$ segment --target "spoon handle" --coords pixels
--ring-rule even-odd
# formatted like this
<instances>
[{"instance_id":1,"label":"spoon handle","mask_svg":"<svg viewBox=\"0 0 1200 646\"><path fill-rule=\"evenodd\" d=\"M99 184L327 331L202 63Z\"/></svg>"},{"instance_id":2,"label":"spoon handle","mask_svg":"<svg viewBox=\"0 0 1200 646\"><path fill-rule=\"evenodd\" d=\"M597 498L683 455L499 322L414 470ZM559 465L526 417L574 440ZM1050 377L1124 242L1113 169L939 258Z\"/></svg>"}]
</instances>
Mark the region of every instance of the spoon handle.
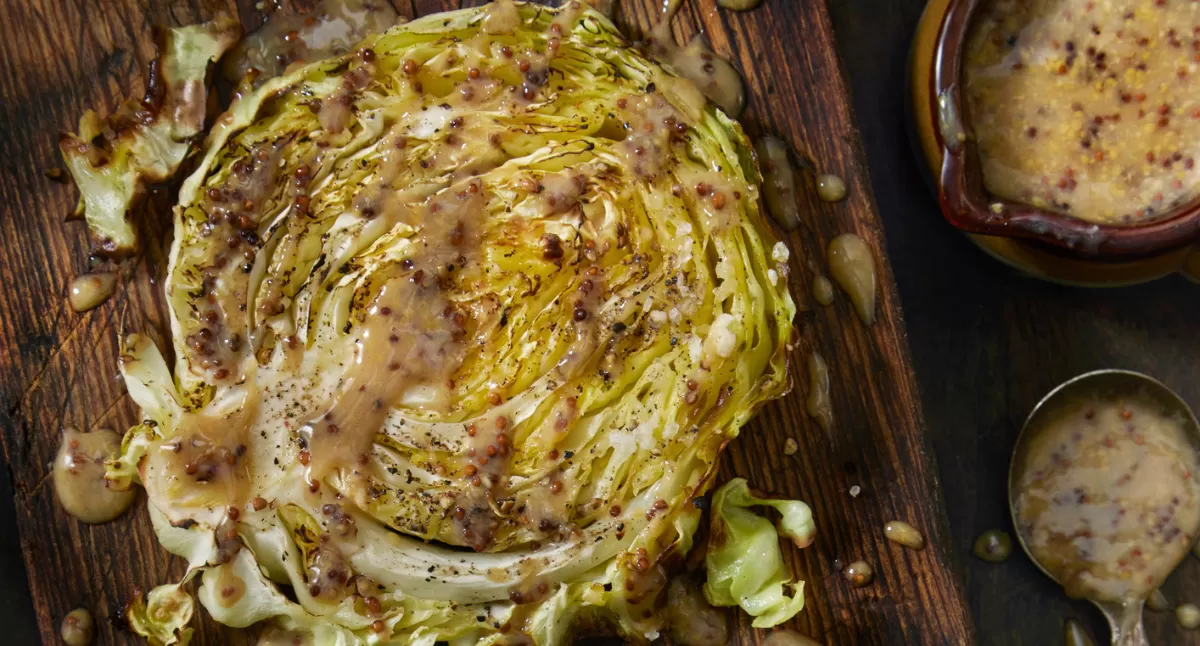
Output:
<instances>
[{"instance_id":1,"label":"spoon handle","mask_svg":"<svg viewBox=\"0 0 1200 646\"><path fill-rule=\"evenodd\" d=\"M1149 646L1140 614L1135 624L1130 627L1120 628L1113 631L1113 646Z\"/></svg>"},{"instance_id":2,"label":"spoon handle","mask_svg":"<svg viewBox=\"0 0 1200 646\"><path fill-rule=\"evenodd\" d=\"M1134 601L1121 606L1102 605L1101 608L1110 625L1112 634L1112 646L1149 646L1143 623L1143 601Z\"/></svg>"}]
</instances>

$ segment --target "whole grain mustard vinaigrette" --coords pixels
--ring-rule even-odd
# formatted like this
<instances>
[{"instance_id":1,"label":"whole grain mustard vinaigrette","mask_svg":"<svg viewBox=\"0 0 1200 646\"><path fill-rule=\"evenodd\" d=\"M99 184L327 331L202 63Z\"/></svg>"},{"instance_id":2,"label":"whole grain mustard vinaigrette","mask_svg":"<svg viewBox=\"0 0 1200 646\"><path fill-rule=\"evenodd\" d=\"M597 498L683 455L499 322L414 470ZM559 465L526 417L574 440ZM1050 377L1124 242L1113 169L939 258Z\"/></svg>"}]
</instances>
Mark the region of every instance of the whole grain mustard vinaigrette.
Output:
<instances>
[{"instance_id":1,"label":"whole grain mustard vinaigrette","mask_svg":"<svg viewBox=\"0 0 1200 646\"><path fill-rule=\"evenodd\" d=\"M1045 416L1019 460L1014 480L1018 488L1014 509L1017 528L1032 555L1072 596L1113 603L1147 598L1163 581L1190 549L1200 528L1200 489L1196 477L1196 458L1181 420L1166 414L1156 404L1134 397L1112 400L1079 396Z\"/></svg>"},{"instance_id":2,"label":"whole grain mustard vinaigrette","mask_svg":"<svg viewBox=\"0 0 1200 646\"><path fill-rule=\"evenodd\" d=\"M1060 212L1100 224L1135 224L1158 218L1195 196L1200 174L1195 162L1200 144L1200 5L1193 2L1096 2L1092 0L987 0L972 27L965 52L964 72L972 124L978 142L985 188L998 197Z\"/></svg>"}]
</instances>

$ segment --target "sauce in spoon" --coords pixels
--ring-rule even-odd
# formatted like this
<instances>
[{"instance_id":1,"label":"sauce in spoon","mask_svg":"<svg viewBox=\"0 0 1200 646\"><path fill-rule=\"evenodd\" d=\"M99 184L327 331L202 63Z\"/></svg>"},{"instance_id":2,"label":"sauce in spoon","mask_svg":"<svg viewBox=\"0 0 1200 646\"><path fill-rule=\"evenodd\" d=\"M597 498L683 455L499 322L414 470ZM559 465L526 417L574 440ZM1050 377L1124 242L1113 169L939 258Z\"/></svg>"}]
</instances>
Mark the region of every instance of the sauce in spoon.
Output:
<instances>
[{"instance_id":1,"label":"sauce in spoon","mask_svg":"<svg viewBox=\"0 0 1200 646\"><path fill-rule=\"evenodd\" d=\"M1113 646L1148 646L1142 619L1144 606L1157 587L1183 559L1200 527L1200 488L1195 481L1200 443L1200 423L1186 403L1165 385L1145 375L1131 371L1110 369L1082 374L1056 387L1033 409L1018 438L1008 478L1009 502L1020 545L1037 565L1072 596L1092 601L1110 623Z\"/></svg>"},{"instance_id":2,"label":"sauce in spoon","mask_svg":"<svg viewBox=\"0 0 1200 646\"><path fill-rule=\"evenodd\" d=\"M1036 420L1014 466L1014 514L1018 530L1033 557L1073 596L1111 604L1147 599L1188 552L1200 528L1200 485L1196 482L1197 460L1182 415L1168 413L1157 401L1133 394L1112 398L1083 394L1063 400Z\"/></svg>"}]
</instances>

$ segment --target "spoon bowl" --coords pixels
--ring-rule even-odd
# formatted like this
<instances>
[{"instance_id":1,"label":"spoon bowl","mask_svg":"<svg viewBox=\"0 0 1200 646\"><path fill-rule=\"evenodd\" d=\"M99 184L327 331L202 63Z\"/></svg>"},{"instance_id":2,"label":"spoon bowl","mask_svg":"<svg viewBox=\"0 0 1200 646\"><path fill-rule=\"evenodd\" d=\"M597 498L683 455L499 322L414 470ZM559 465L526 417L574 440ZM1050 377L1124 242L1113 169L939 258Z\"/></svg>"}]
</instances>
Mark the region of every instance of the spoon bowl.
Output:
<instances>
[{"instance_id":1,"label":"spoon bowl","mask_svg":"<svg viewBox=\"0 0 1200 646\"><path fill-rule=\"evenodd\" d=\"M1178 423L1188 444L1196 455L1200 455L1200 426L1194 413L1178 395L1162 383L1144 374L1125 370L1110 369L1085 373L1062 383L1045 396L1031 411L1018 437L1010 464L1007 486L1010 512L1018 543L1038 568L1060 585L1068 583L1058 579L1045 563L1039 561L1030 546L1018 512L1018 500L1021 493L1021 478L1035 439L1050 426L1046 423L1072 402L1087 398L1102 401L1114 401L1130 398L1145 402L1159 409L1163 415ZM1100 609L1110 624L1113 646L1144 646L1148 644L1142 624L1142 614L1145 598L1129 598L1119 601L1084 597ZM1186 549L1173 565L1172 569L1188 555Z\"/></svg>"}]
</instances>

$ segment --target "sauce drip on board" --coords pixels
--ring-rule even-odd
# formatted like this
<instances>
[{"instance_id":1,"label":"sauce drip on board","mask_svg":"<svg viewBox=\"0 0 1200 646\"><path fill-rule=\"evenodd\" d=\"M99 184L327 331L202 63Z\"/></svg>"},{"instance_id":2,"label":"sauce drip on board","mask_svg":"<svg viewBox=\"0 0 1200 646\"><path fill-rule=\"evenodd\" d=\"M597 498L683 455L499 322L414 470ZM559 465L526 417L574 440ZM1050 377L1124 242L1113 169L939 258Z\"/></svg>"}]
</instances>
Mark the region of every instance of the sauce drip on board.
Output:
<instances>
[{"instance_id":1,"label":"sauce drip on board","mask_svg":"<svg viewBox=\"0 0 1200 646\"><path fill-rule=\"evenodd\" d=\"M1014 503L1017 529L1034 558L1073 596L1117 603L1132 599L1145 599L1165 578L1190 549L1200 529L1200 487L1196 483L1197 459L1180 420L1166 416L1156 404L1137 396L1110 400L1092 396L1072 398L1042 416L1017 460L1013 476L1017 492Z\"/></svg>"},{"instance_id":2,"label":"sauce drip on board","mask_svg":"<svg viewBox=\"0 0 1200 646\"><path fill-rule=\"evenodd\" d=\"M68 613L62 621L60 628L60 635L67 646L87 646L92 643L94 636L94 621L90 612L84 608L76 608Z\"/></svg>"},{"instance_id":3,"label":"sauce drip on board","mask_svg":"<svg viewBox=\"0 0 1200 646\"><path fill-rule=\"evenodd\" d=\"M844 573L848 581L855 587L864 587L870 584L874 579L874 571L868 563L861 560L857 560L848 565Z\"/></svg>"},{"instance_id":4,"label":"sauce drip on board","mask_svg":"<svg viewBox=\"0 0 1200 646\"><path fill-rule=\"evenodd\" d=\"M988 530L977 538L973 546L973 554L980 559L992 563L1001 563L1008 559L1012 551L1012 541L1008 533L1000 530Z\"/></svg>"},{"instance_id":5,"label":"sauce drip on board","mask_svg":"<svg viewBox=\"0 0 1200 646\"><path fill-rule=\"evenodd\" d=\"M813 279L812 287L812 291L814 298L820 305L827 306L833 303L835 295L831 281L825 276L819 275Z\"/></svg>"},{"instance_id":6,"label":"sauce drip on board","mask_svg":"<svg viewBox=\"0 0 1200 646\"><path fill-rule=\"evenodd\" d=\"M1175 617L1179 626L1187 630L1193 630L1200 627L1200 608L1193 604L1182 604L1175 609Z\"/></svg>"},{"instance_id":7,"label":"sauce drip on board","mask_svg":"<svg viewBox=\"0 0 1200 646\"><path fill-rule=\"evenodd\" d=\"M823 201L830 202L837 202L846 198L847 194L847 188L843 179L837 175L829 174L821 174L816 177L816 183L818 195Z\"/></svg>"},{"instance_id":8,"label":"sauce drip on board","mask_svg":"<svg viewBox=\"0 0 1200 646\"><path fill-rule=\"evenodd\" d=\"M68 429L63 433L62 442L54 462L53 475L55 493L60 503L67 512L82 522L91 524L108 522L121 515L131 504L136 496L132 489L120 491L111 488L105 477L104 461L119 456L122 437L110 429L100 429L86 434Z\"/></svg>"},{"instance_id":9,"label":"sauce drip on board","mask_svg":"<svg viewBox=\"0 0 1200 646\"><path fill-rule=\"evenodd\" d=\"M830 378L826 362L820 353L813 351L809 356L807 362L809 381L809 391L806 401L806 412L819 423L823 430L828 431L832 429L833 421L833 415L830 396Z\"/></svg>"},{"instance_id":10,"label":"sauce drip on board","mask_svg":"<svg viewBox=\"0 0 1200 646\"><path fill-rule=\"evenodd\" d=\"M875 263L871 250L861 238L854 234L842 234L829 243L827 257L831 277L849 296L860 319L868 325L873 323L875 315L876 287L876 274Z\"/></svg>"},{"instance_id":11,"label":"sauce drip on board","mask_svg":"<svg viewBox=\"0 0 1200 646\"><path fill-rule=\"evenodd\" d=\"M772 136L764 136L759 138L756 146L763 175L763 195L768 212L777 223L787 231L795 230L800 224L800 217L796 201L795 174L787 144L780 139Z\"/></svg>"},{"instance_id":12,"label":"sauce drip on board","mask_svg":"<svg viewBox=\"0 0 1200 646\"><path fill-rule=\"evenodd\" d=\"M68 289L68 301L73 310L77 312L83 312L94 308L105 302L114 292L118 275L114 272L98 272L79 275L72 279Z\"/></svg>"},{"instance_id":13,"label":"sauce drip on board","mask_svg":"<svg viewBox=\"0 0 1200 646\"><path fill-rule=\"evenodd\" d=\"M885 536L888 540L911 549L918 550L923 549L925 542L923 535L914 527L908 523L903 521L893 520L885 524L884 531Z\"/></svg>"}]
</instances>

